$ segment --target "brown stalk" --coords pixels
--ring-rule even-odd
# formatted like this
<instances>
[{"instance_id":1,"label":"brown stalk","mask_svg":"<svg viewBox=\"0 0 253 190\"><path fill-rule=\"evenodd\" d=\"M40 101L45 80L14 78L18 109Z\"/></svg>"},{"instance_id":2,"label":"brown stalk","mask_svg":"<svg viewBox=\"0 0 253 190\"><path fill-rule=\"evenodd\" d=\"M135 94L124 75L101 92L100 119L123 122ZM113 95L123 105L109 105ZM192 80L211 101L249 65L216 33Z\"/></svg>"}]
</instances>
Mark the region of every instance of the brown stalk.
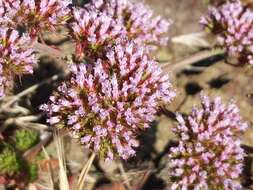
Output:
<instances>
[{"instance_id":1,"label":"brown stalk","mask_svg":"<svg viewBox=\"0 0 253 190\"><path fill-rule=\"evenodd\" d=\"M206 50L199 52L188 57L180 61L174 63L170 62L171 63L164 64L161 66L164 73L166 73L174 71L180 69L184 67L200 61L206 59L210 58L215 56L224 54L224 51L222 50L216 50L218 51L210 50Z\"/></svg>"}]
</instances>

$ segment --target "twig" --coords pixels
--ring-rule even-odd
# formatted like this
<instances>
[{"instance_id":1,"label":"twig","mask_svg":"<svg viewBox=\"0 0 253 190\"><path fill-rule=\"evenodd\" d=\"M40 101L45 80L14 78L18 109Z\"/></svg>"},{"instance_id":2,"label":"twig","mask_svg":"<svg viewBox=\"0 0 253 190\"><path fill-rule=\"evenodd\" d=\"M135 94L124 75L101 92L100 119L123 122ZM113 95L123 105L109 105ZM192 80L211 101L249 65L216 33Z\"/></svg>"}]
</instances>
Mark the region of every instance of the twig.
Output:
<instances>
[{"instance_id":1,"label":"twig","mask_svg":"<svg viewBox=\"0 0 253 190\"><path fill-rule=\"evenodd\" d=\"M66 74L62 73L64 74L54 75L51 77L45 80L40 83L34 85L26 89L18 94L14 96L8 101L1 106L2 110L4 110L11 106L14 103L23 97L31 93L32 92L33 92L41 86L48 83L58 80L61 77L59 76L63 76Z\"/></svg>"},{"instance_id":2,"label":"twig","mask_svg":"<svg viewBox=\"0 0 253 190\"><path fill-rule=\"evenodd\" d=\"M22 116L20 117L10 118L6 119L4 123L3 123L1 128L0 129L0 133L2 133L7 127L11 125L15 125L20 127L24 127L40 129L40 130L44 129L48 129L48 126L43 124L37 123L33 123L30 121L35 121L39 119L41 117L39 116Z\"/></svg>"},{"instance_id":3,"label":"twig","mask_svg":"<svg viewBox=\"0 0 253 190\"><path fill-rule=\"evenodd\" d=\"M40 31L38 34L39 38L43 45L47 45L46 44Z\"/></svg>"},{"instance_id":4,"label":"twig","mask_svg":"<svg viewBox=\"0 0 253 190\"><path fill-rule=\"evenodd\" d=\"M69 190L70 188L68 180L67 173L66 163L63 145L62 138L61 138L58 130L54 130L54 137L56 141L56 146L58 158L59 164L59 189L62 190Z\"/></svg>"},{"instance_id":5,"label":"twig","mask_svg":"<svg viewBox=\"0 0 253 190\"><path fill-rule=\"evenodd\" d=\"M17 104L12 107L7 108L9 109L4 110L4 114L6 114L7 112L8 116L11 115L18 115L16 114L22 115L26 115L30 114L30 110Z\"/></svg>"},{"instance_id":6,"label":"twig","mask_svg":"<svg viewBox=\"0 0 253 190\"><path fill-rule=\"evenodd\" d=\"M84 184L85 179L88 173L93 162L95 158L96 154L93 152L89 159L84 166L79 177L78 182L78 190L83 190Z\"/></svg>"},{"instance_id":7,"label":"twig","mask_svg":"<svg viewBox=\"0 0 253 190\"><path fill-rule=\"evenodd\" d=\"M132 190L141 190L150 176L151 175L151 171L149 170L147 170L143 175L141 178L141 180L136 183L133 187Z\"/></svg>"},{"instance_id":8,"label":"twig","mask_svg":"<svg viewBox=\"0 0 253 190\"><path fill-rule=\"evenodd\" d=\"M45 44L40 43L36 41L34 42L32 47L38 52L42 54L50 55L51 56L55 58L56 59L61 59L66 57L66 56L62 51L57 49Z\"/></svg>"},{"instance_id":9,"label":"twig","mask_svg":"<svg viewBox=\"0 0 253 190\"><path fill-rule=\"evenodd\" d=\"M131 190L131 184L130 186L129 181L127 175L121 162L119 162L118 165L118 167L123 178L125 182L126 186L128 190Z\"/></svg>"},{"instance_id":10,"label":"twig","mask_svg":"<svg viewBox=\"0 0 253 190\"><path fill-rule=\"evenodd\" d=\"M180 110L183 106L184 104L185 106L186 101L187 103L188 98L187 94L186 97L185 95L183 99L178 106L176 108L174 112L176 113L176 112L180 111Z\"/></svg>"},{"instance_id":11,"label":"twig","mask_svg":"<svg viewBox=\"0 0 253 190\"><path fill-rule=\"evenodd\" d=\"M49 128L49 126L39 123L35 123L27 122L29 123L16 121L15 122L14 124L20 127L25 128L30 128L42 131L43 130L48 130Z\"/></svg>"},{"instance_id":12,"label":"twig","mask_svg":"<svg viewBox=\"0 0 253 190\"><path fill-rule=\"evenodd\" d=\"M177 44L181 44L193 48L191 47L204 48L210 48L211 45L210 44L206 39L207 33L205 32L197 32L193 33L185 34L173 37L172 36L171 42Z\"/></svg>"},{"instance_id":13,"label":"twig","mask_svg":"<svg viewBox=\"0 0 253 190\"><path fill-rule=\"evenodd\" d=\"M199 61L212 57L219 55L225 54L223 50L206 50L197 53L180 61L175 63L171 63L163 64L162 67L163 72L166 73L179 69L188 65L190 65Z\"/></svg>"},{"instance_id":14,"label":"twig","mask_svg":"<svg viewBox=\"0 0 253 190\"><path fill-rule=\"evenodd\" d=\"M23 122L29 122L36 121L42 117L42 114L37 114L39 115L31 115L23 116L16 118L14 119L16 119Z\"/></svg>"}]
</instances>

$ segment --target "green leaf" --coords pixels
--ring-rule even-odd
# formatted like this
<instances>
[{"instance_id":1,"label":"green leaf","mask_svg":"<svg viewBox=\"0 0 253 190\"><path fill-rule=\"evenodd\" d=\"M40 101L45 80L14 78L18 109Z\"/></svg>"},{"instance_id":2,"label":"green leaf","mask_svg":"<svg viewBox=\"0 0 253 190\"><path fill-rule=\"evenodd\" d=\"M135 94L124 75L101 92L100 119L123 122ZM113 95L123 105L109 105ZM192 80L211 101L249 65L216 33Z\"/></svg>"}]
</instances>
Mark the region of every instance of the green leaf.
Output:
<instances>
[{"instance_id":1,"label":"green leaf","mask_svg":"<svg viewBox=\"0 0 253 190\"><path fill-rule=\"evenodd\" d=\"M7 175L12 175L19 172L21 168L21 164L20 160L14 150L10 145L4 145L4 147L1 153L0 154L0 175L4 175L9 174Z\"/></svg>"},{"instance_id":2,"label":"green leaf","mask_svg":"<svg viewBox=\"0 0 253 190\"><path fill-rule=\"evenodd\" d=\"M15 135L15 145L18 150L22 152L26 151L27 150L38 143L39 141L39 137L38 133L33 130L23 129L22 130L18 130Z\"/></svg>"}]
</instances>

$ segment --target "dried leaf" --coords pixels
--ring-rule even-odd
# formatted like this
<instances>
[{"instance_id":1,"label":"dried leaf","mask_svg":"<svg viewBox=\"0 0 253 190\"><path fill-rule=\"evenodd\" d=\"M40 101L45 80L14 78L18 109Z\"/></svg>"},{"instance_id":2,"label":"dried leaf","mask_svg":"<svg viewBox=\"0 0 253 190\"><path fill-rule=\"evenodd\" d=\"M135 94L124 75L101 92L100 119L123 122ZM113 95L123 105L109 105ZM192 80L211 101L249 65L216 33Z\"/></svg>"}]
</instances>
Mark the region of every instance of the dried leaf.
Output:
<instances>
[{"instance_id":1,"label":"dried leaf","mask_svg":"<svg viewBox=\"0 0 253 190\"><path fill-rule=\"evenodd\" d=\"M184 45L193 48L191 47L202 48L206 48L210 47L210 44L206 41L205 37L206 39L205 33L200 32L198 33L193 33L177 36L172 38L172 41L173 43L182 44Z\"/></svg>"},{"instance_id":2,"label":"dried leaf","mask_svg":"<svg viewBox=\"0 0 253 190\"><path fill-rule=\"evenodd\" d=\"M39 165L41 170L45 172L49 171L48 170L48 166L51 165L52 169L53 170L57 170L59 167L59 163L58 159L52 159L48 160L47 159L39 161Z\"/></svg>"}]
</instances>

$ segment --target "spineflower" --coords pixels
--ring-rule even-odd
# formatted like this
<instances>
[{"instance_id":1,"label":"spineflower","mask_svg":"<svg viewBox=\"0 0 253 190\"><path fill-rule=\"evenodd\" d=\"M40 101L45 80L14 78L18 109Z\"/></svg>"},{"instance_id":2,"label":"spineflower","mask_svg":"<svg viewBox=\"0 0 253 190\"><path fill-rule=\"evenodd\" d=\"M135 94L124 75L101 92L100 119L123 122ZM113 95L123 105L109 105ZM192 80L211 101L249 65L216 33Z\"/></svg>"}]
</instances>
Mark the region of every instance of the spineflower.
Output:
<instances>
[{"instance_id":1,"label":"spineflower","mask_svg":"<svg viewBox=\"0 0 253 190\"><path fill-rule=\"evenodd\" d=\"M81 59L85 57L90 59L104 56L104 51L107 46L114 43L120 36L124 34L122 27L118 22L114 20L106 14L100 13L94 10L89 10L81 8L75 8L73 11L73 18L70 24L70 33L76 43L76 54L77 58Z\"/></svg>"},{"instance_id":2,"label":"spineflower","mask_svg":"<svg viewBox=\"0 0 253 190\"><path fill-rule=\"evenodd\" d=\"M81 141L79 142L97 153L102 157L111 160L118 156L123 159L127 159L135 155L135 148L139 146L137 137L141 131L149 127L149 123L153 120L160 105L166 103L170 103L175 95L167 76L163 76L162 72L157 63L150 59L145 53L144 48L131 42L126 43L118 43L107 50L107 59L97 59L94 63L74 64L71 68L71 77L59 87L49 99L49 103L42 106L41 109L45 111L49 117L48 122L52 125L62 128L66 128L74 134Z\"/></svg>"},{"instance_id":3,"label":"spineflower","mask_svg":"<svg viewBox=\"0 0 253 190\"><path fill-rule=\"evenodd\" d=\"M225 48L229 56L236 58L238 64L253 64L253 25L252 27L253 19L253 13L251 9L244 7L240 1L236 0L235 2L228 2L217 7L218 8L212 7L210 8L208 14L201 19L201 23L203 27L208 29L217 36L220 45Z\"/></svg>"},{"instance_id":4,"label":"spineflower","mask_svg":"<svg viewBox=\"0 0 253 190\"><path fill-rule=\"evenodd\" d=\"M168 41L168 35L167 33L169 28L170 22L167 21L159 16L154 16L153 11L147 6L140 2L136 2L129 0L130 1L124 0L91 0L91 2L86 5L85 8L91 10L96 10L103 13L108 15L119 22L122 26L126 32L128 38L136 42L141 43L147 45L151 49L156 49L157 46L166 46Z\"/></svg>"},{"instance_id":5,"label":"spineflower","mask_svg":"<svg viewBox=\"0 0 253 190\"><path fill-rule=\"evenodd\" d=\"M170 174L173 184L171 188L173 190L189 189L200 190L216 190L220 189L235 190L241 189L239 178L242 171L244 152L240 145L239 135L247 128L247 124L241 121L238 107L233 103L226 105L222 103L220 98L211 99L206 96L202 96L202 108L194 108L189 116L184 118L179 113L177 116L178 126L173 129L174 133L179 137L179 143L177 147L170 148L169 161Z\"/></svg>"},{"instance_id":6,"label":"spineflower","mask_svg":"<svg viewBox=\"0 0 253 190\"><path fill-rule=\"evenodd\" d=\"M24 34L25 35L19 35L18 31L12 29L6 28L0 28L0 97L3 97L5 93L5 87L7 87L15 77L16 76L21 76L24 74L29 74L33 73L33 65L37 63L37 62L36 58L34 54L33 55L34 51L31 47L29 47L31 44L31 40L29 36Z\"/></svg>"},{"instance_id":7,"label":"spineflower","mask_svg":"<svg viewBox=\"0 0 253 190\"><path fill-rule=\"evenodd\" d=\"M9 1L0 0L0 24L3 26L14 25L11 19L12 18L13 18L16 12L16 10L12 10L11 12L11 9L9 5L10 4Z\"/></svg>"},{"instance_id":8,"label":"spineflower","mask_svg":"<svg viewBox=\"0 0 253 190\"><path fill-rule=\"evenodd\" d=\"M0 15L5 16L0 19L0 23L3 24L14 27L21 26L26 28L29 32L32 37L36 36L38 32L41 32L41 30L45 30L54 31L57 26L65 24L70 17L70 10L68 6L71 4L71 0L0 0Z\"/></svg>"}]
</instances>

